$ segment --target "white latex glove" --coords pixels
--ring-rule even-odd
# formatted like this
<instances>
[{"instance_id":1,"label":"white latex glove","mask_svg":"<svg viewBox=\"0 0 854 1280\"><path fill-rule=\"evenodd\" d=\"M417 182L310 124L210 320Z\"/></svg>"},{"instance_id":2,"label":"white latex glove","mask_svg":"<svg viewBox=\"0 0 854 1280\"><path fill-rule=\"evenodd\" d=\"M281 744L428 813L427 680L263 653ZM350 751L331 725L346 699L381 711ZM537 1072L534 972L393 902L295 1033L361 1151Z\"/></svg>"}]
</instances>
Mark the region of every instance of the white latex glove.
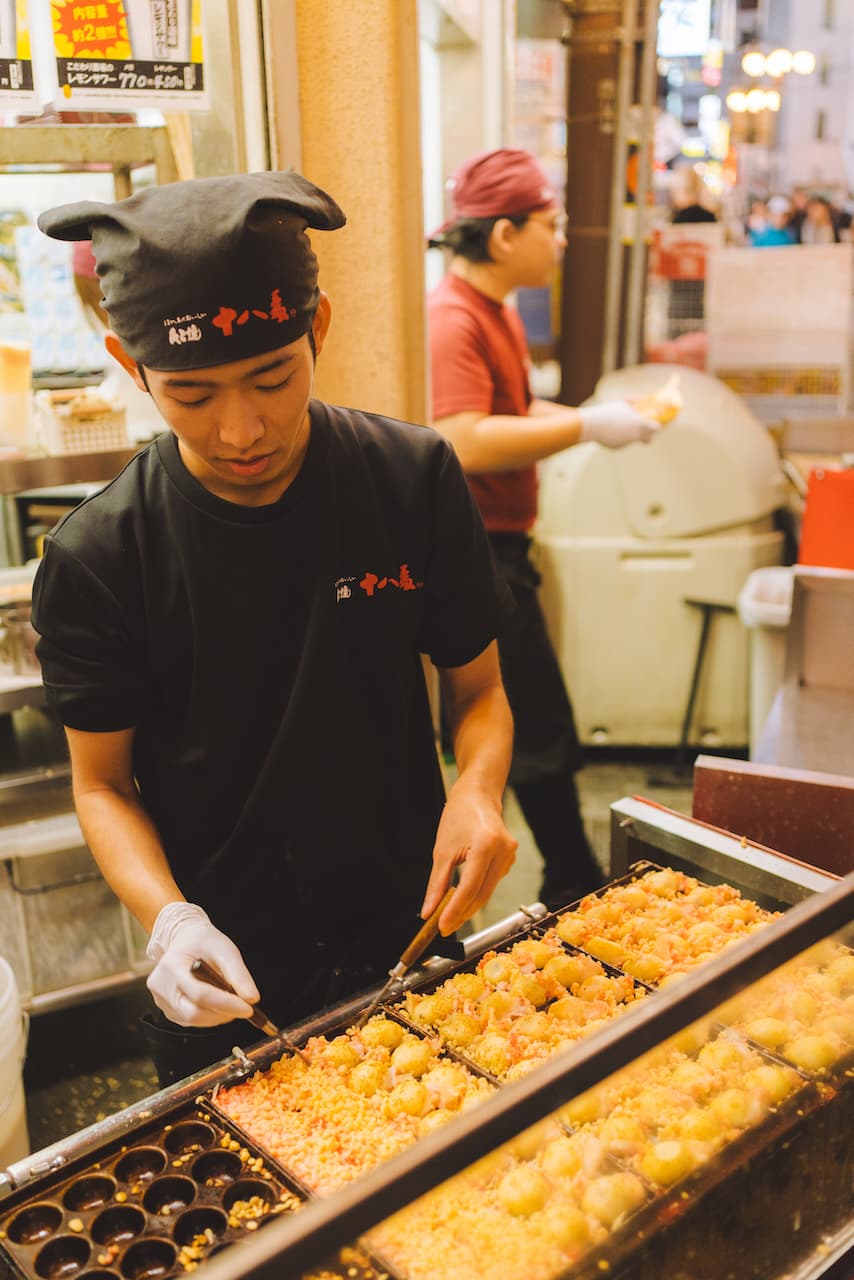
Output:
<instances>
[{"instance_id":1,"label":"white latex glove","mask_svg":"<svg viewBox=\"0 0 854 1280\"><path fill-rule=\"evenodd\" d=\"M170 1020L184 1026L209 1027L252 1016L252 1006L261 998L237 947L225 934L214 927L202 907L184 902L173 902L162 908L155 921L145 954L156 963L146 982L157 1005ZM191 972L191 965L197 959L205 960L228 981L238 994L230 994L198 979Z\"/></svg>"},{"instance_id":2,"label":"white latex glove","mask_svg":"<svg viewBox=\"0 0 854 1280\"><path fill-rule=\"evenodd\" d=\"M658 423L641 415L626 400L614 400L581 407L578 411L582 426L580 441L592 441L609 448L616 449L635 442L648 443L661 429Z\"/></svg>"}]
</instances>

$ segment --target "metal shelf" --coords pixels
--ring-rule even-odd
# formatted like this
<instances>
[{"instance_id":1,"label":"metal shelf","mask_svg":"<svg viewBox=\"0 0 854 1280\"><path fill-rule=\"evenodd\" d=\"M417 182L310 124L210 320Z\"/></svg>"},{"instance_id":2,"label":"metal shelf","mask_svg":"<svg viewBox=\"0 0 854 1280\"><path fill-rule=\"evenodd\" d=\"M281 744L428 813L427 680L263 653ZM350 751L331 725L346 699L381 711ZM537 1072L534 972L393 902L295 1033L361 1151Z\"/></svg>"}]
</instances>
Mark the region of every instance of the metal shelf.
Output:
<instances>
[{"instance_id":1,"label":"metal shelf","mask_svg":"<svg viewBox=\"0 0 854 1280\"><path fill-rule=\"evenodd\" d=\"M0 462L0 495L10 495L29 489L67 485L72 483L110 481L135 454L137 448L125 448L64 455L37 455L14 457Z\"/></svg>"}]
</instances>

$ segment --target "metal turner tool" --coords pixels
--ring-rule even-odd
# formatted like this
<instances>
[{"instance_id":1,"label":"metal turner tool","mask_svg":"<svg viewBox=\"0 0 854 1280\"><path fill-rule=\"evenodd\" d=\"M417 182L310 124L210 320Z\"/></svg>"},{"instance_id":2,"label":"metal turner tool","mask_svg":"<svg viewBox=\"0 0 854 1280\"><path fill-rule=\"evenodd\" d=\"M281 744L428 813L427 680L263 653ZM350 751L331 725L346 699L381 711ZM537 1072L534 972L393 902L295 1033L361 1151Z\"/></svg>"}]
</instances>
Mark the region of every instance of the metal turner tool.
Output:
<instances>
[{"instance_id":1,"label":"metal turner tool","mask_svg":"<svg viewBox=\"0 0 854 1280\"><path fill-rule=\"evenodd\" d=\"M297 1055L308 1065L310 1060L306 1053L291 1041L267 1016L257 1004L248 1020L251 1024L268 1036L279 1040L286 1050ZM232 994L236 994L233 987L213 968L201 959L196 959L191 966L191 973L201 981Z\"/></svg>"},{"instance_id":2,"label":"metal turner tool","mask_svg":"<svg viewBox=\"0 0 854 1280\"><path fill-rule=\"evenodd\" d=\"M411 942L403 952L398 962L389 972L389 977L377 996L359 1016L354 1025L354 1029L361 1027L400 984L406 973L414 966L438 932L438 920L456 891L456 885L452 885L446 892L439 904L427 918Z\"/></svg>"}]
</instances>

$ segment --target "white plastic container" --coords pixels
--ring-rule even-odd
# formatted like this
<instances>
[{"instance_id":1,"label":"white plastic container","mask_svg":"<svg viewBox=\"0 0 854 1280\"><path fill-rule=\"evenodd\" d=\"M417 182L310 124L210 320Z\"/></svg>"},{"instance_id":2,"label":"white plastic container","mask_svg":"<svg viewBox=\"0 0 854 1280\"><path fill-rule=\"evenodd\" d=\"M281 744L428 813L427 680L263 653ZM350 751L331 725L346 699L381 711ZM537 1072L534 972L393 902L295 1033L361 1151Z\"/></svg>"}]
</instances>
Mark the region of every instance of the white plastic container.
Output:
<instances>
[{"instance_id":1,"label":"white plastic container","mask_svg":"<svg viewBox=\"0 0 854 1280\"><path fill-rule=\"evenodd\" d=\"M794 566L771 566L754 570L747 579L738 599L739 616L750 632L749 744L752 757L784 674L787 633L791 612Z\"/></svg>"},{"instance_id":2,"label":"white plastic container","mask_svg":"<svg viewBox=\"0 0 854 1280\"><path fill-rule=\"evenodd\" d=\"M5 1168L26 1156L30 1151L22 1073L27 1041L27 1020L22 1011L16 981L12 968L5 958L0 957L0 1169Z\"/></svg>"}]
</instances>

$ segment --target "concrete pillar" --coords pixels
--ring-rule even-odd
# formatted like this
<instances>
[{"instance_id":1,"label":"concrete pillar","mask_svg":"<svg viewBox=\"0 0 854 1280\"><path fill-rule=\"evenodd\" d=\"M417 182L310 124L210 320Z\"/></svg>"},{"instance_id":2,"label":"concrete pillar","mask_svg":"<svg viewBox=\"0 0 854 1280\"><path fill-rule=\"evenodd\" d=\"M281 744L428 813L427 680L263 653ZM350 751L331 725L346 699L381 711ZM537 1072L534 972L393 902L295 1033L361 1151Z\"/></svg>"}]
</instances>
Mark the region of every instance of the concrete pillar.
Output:
<instances>
[{"instance_id":1,"label":"concrete pillar","mask_svg":"<svg viewBox=\"0 0 854 1280\"><path fill-rule=\"evenodd\" d=\"M317 394L330 402L368 409L415 422L426 422L424 290L424 245L420 164L417 0L299 0L275 0L276 20L268 25L268 79L273 90L271 131L275 164L293 165L336 198L348 216L348 226L334 233L313 232L313 243L320 261L320 283L332 299L333 319L328 342L318 363ZM297 134L293 114L295 78L299 120ZM280 87L278 67L289 82Z\"/></svg>"}]
</instances>

